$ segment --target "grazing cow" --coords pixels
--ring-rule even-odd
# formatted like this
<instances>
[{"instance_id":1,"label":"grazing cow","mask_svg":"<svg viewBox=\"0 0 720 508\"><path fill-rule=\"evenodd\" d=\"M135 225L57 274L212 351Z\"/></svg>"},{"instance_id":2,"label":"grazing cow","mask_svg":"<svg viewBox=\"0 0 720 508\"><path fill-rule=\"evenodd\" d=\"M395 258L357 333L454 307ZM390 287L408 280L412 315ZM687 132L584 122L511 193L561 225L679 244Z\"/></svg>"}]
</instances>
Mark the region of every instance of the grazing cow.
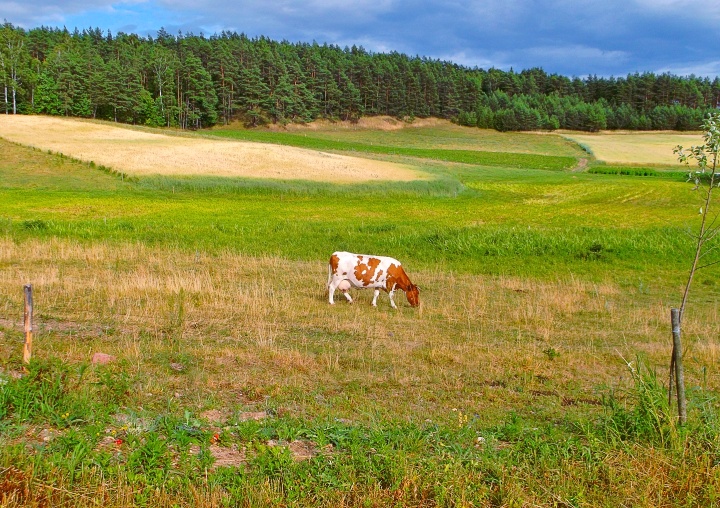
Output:
<instances>
[{"instance_id":1,"label":"grazing cow","mask_svg":"<svg viewBox=\"0 0 720 508\"><path fill-rule=\"evenodd\" d=\"M350 303L354 302L348 291L352 287L361 289L368 288L375 288L372 305L376 306L379 293L381 289L388 293L392 308L397 308L393 298L394 292L396 288L405 292L407 299L411 306L415 307L419 305L419 288L411 283L400 262L390 257L353 254L348 252L336 252L330 257L328 270L329 274L328 281L329 303L334 305L334 292L338 288Z\"/></svg>"}]
</instances>

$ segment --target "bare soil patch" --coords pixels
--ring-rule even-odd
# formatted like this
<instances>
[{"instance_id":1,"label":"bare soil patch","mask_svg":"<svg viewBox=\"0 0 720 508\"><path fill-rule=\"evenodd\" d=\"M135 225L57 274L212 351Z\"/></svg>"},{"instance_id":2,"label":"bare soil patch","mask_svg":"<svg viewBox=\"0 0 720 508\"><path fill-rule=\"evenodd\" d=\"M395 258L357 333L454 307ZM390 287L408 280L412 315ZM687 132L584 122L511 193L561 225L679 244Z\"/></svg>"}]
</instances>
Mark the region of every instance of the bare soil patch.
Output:
<instances>
[{"instance_id":1,"label":"bare soil patch","mask_svg":"<svg viewBox=\"0 0 720 508\"><path fill-rule=\"evenodd\" d=\"M43 150L57 152L83 161L96 163L130 175L191 175L280 179L297 179L346 183L389 180L408 181L426 178L424 174L405 165L271 144L223 140L214 140L154 133L97 122L53 117L18 115L3 115L0 119L0 136L10 141Z\"/></svg>"},{"instance_id":2,"label":"bare soil patch","mask_svg":"<svg viewBox=\"0 0 720 508\"><path fill-rule=\"evenodd\" d=\"M333 121L322 119L304 124L288 124L284 126L274 125L268 127L272 130L299 131L307 131L364 130L396 131L408 128L430 127L454 125L451 121L435 118L418 118L410 120L402 120L394 117L386 116L362 117L356 121Z\"/></svg>"}]
</instances>

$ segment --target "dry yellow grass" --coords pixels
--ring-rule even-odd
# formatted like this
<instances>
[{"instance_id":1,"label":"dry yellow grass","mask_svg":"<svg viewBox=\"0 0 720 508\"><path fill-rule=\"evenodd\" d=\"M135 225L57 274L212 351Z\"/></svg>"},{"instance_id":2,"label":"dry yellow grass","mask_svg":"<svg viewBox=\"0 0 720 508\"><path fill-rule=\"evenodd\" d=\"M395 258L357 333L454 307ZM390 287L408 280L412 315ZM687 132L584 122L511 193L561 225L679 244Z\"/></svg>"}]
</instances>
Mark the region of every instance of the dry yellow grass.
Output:
<instances>
[{"instance_id":1,"label":"dry yellow grass","mask_svg":"<svg viewBox=\"0 0 720 508\"><path fill-rule=\"evenodd\" d=\"M579 133L574 132L570 133L562 133L563 137L589 147L598 160L615 164L658 164L667 165L678 164L677 157L672 150L677 145L689 146L702 144L703 140L700 133L658 132L603 132L595 134Z\"/></svg>"},{"instance_id":2,"label":"dry yellow grass","mask_svg":"<svg viewBox=\"0 0 720 508\"><path fill-rule=\"evenodd\" d=\"M371 293L356 293L357 304L327 304L325 286L327 274L324 262L296 262L273 257L255 258L229 252L215 256L187 253L136 244L83 244L62 240L16 242L0 238L0 327L0 355L9 358L21 356L22 304L22 284L34 284L36 316L36 357L58 357L69 363L87 362L95 351L116 355L133 372L142 373L138 399L143 406L178 397L199 410L272 399L283 413L301 417L328 415L356 420L370 417L452 419L452 408L481 413L490 423L512 409L537 404L564 411L587 411L599 385L611 386L629 381L623 361L643 351L651 363L664 369L669 353L667 306L621 289L614 283L595 284L573 278L548 282L520 278L471 276L440 272L412 271L413 279L424 287L420 309L410 309L404 300L394 312L383 294L377 309L370 307ZM719 356L718 321L689 315L685 327L690 346L686 375L690 383L705 383L714 390L720 381L714 369L702 370ZM185 365L181 373L169 368L170 361Z\"/></svg>"},{"instance_id":3,"label":"dry yellow grass","mask_svg":"<svg viewBox=\"0 0 720 508\"><path fill-rule=\"evenodd\" d=\"M0 120L0 137L16 143L63 154L83 161L96 163L130 175L192 175L281 179L296 179L348 183L387 180L410 181L428 177L406 165L314 151L299 148L259 143L179 137L146 132L103 123L53 117L21 115L1 115Z\"/></svg>"}]
</instances>

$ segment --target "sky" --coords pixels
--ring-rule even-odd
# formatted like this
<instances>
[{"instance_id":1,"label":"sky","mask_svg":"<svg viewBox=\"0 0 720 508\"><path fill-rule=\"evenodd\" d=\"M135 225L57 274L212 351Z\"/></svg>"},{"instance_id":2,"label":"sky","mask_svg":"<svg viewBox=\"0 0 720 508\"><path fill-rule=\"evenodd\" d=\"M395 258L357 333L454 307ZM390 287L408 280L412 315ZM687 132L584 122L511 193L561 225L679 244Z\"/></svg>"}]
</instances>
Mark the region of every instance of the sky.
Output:
<instances>
[{"instance_id":1,"label":"sky","mask_svg":"<svg viewBox=\"0 0 720 508\"><path fill-rule=\"evenodd\" d=\"M98 28L113 35L122 32L154 37L161 28L174 35L180 33L210 36L225 31L243 33L251 38L263 36L280 41L334 44L343 47L360 46L373 53L396 52L457 63L469 67L521 70L539 67L547 72L572 77L618 77L647 72L715 77L720 75L720 2L714 0L292 0L0 0L0 18L16 26L28 29L42 26L75 29Z\"/></svg>"}]
</instances>

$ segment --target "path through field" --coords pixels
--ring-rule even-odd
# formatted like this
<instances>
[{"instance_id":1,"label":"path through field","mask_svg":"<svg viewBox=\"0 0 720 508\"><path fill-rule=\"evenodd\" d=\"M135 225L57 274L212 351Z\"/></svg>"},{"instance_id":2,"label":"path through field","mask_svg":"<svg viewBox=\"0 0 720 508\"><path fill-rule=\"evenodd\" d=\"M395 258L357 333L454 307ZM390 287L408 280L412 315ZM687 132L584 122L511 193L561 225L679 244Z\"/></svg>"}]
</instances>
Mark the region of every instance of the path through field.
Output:
<instances>
[{"instance_id":1,"label":"path through field","mask_svg":"<svg viewBox=\"0 0 720 508\"><path fill-rule=\"evenodd\" d=\"M425 174L400 164L270 144L197 138L189 136L177 136L155 133L98 122L52 117L23 115L0 115L0 136L12 142L58 153L84 161L102 165L130 175L190 175L284 179L298 179L346 183L388 180L407 181L428 178Z\"/></svg>"}]
</instances>

